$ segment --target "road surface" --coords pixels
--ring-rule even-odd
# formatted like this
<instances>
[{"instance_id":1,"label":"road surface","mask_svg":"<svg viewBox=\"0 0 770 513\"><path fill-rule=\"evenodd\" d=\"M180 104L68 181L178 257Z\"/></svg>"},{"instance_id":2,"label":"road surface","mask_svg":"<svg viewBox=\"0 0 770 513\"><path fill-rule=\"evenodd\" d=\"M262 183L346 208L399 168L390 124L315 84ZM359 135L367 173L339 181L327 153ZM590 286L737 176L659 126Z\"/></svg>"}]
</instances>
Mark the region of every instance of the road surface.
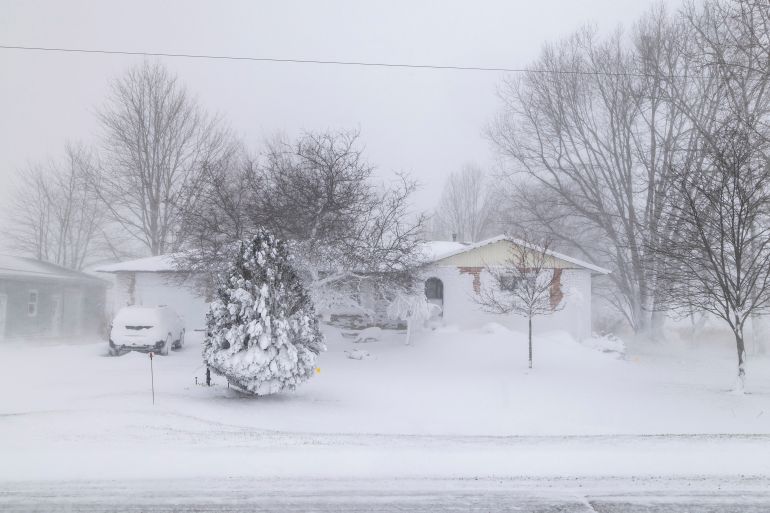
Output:
<instances>
[{"instance_id":1,"label":"road surface","mask_svg":"<svg viewBox=\"0 0 770 513\"><path fill-rule=\"evenodd\" d=\"M200 513L229 512L478 512L583 513L767 513L770 509L770 482L764 478L686 479L601 479L529 480L525 479L493 480L318 481L273 481L242 479L138 481L50 482L0 483L0 510L7 513L104 512L136 512L151 513L192 512Z\"/></svg>"}]
</instances>

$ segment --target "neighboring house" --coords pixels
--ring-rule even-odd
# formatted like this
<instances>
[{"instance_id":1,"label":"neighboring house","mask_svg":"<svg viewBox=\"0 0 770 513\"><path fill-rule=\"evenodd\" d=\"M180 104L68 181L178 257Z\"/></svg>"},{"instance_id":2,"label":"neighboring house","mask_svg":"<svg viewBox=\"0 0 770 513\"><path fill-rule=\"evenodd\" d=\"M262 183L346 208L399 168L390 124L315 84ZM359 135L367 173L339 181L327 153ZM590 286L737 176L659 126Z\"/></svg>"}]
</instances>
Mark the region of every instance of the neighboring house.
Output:
<instances>
[{"instance_id":1,"label":"neighboring house","mask_svg":"<svg viewBox=\"0 0 770 513\"><path fill-rule=\"evenodd\" d=\"M488 322L497 322L518 330L526 331L526 319L512 314L505 316L484 312L474 299L481 287L491 281L484 267L504 264L511 249L516 247L517 241L501 236L472 244L455 242L435 241L425 243L423 276L425 293L429 301L441 307L440 322L467 328L479 327ZM185 318L188 330L204 327L207 299L175 268L173 255L163 255L100 267L96 270L116 275L115 307L134 304L148 306L164 304L170 305ZM608 270L556 252L550 252L558 278L551 295L555 304L562 302L559 308L551 315L535 319L535 329L540 326L567 331L577 338L583 338L591 335L591 304L592 276L608 274ZM370 310L378 311L384 309L364 293L358 298ZM331 317L346 317L338 312ZM349 312L353 317L361 312Z\"/></svg>"},{"instance_id":2,"label":"neighboring house","mask_svg":"<svg viewBox=\"0 0 770 513\"><path fill-rule=\"evenodd\" d=\"M519 243L515 240L502 235L472 244L437 241L426 243L426 263L423 274L426 295L429 301L441 307L443 323L457 325L463 328L479 327L488 322L498 322L518 331L527 331L526 318L512 314L503 315L484 312L475 299L483 286L492 286L492 280L485 268L504 265ZM608 274L610 270L549 250L557 280L551 291L552 304L560 306L551 315L536 317L533 323L536 329L546 326L548 330L565 330L580 340L591 335L592 276Z\"/></svg>"},{"instance_id":3,"label":"neighboring house","mask_svg":"<svg viewBox=\"0 0 770 513\"><path fill-rule=\"evenodd\" d=\"M108 282L81 272L74 271L60 266L28 258L0 255L0 339L45 338L70 337L76 335L95 335L105 327L105 301Z\"/></svg>"},{"instance_id":4,"label":"neighboring house","mask_svg":"<svg viewBox=\"0 0 770 513\"><path fill-rule=\"evenodd\" d=\"M184 318L187 331L205 328L205 318L208 307L208 300L199 292L194 279L189 279L189 273L178 271L173 255L161 255L97 267L95 272L110 273L116 277L111 311L115 312L121 307L131 305L153 306L168 305Z\"/></svg>"}]
</instances>

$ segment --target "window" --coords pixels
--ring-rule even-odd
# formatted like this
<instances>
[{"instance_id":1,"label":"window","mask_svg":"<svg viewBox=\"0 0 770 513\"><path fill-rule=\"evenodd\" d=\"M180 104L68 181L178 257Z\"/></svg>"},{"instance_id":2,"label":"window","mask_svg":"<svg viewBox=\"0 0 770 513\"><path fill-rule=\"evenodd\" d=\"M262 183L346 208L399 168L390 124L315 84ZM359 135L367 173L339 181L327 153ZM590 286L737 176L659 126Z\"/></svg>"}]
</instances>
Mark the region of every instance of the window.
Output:
<instances>
[{"instance_id":1,"label":"window","mask_svg":"<svg viewBox=\"0 0 770 513\"><path fill-rule=\"evenodd\" d=\"M500 290L512 292L515 291L519 288L520 283L520 279L516 276L510 273L506 273L499 277Z\"/></svg>"},{"instance_id":2,"label":"window","mask_svg":"<svg viewBox=\"0 0 770 513\"><path fill-rule=\"evenodd\" d=\"M440 279L434 278L429 278L425 283L425 294L427 299L432 300L443 300L443 284Z\"/></svg>"},{"instance_id":3,"label":"window","mask_svg":"<svg viewBox=\"0 0 770 513\"><path fill-rule=\"evenodd\" d=\"M28 298L28 316L33 317L37 316L38 306L38 290L30 290Z\"/></svg>"},{"instance_id":4,"label":"window","mask_svg":"<svg viewBox=\"0 0 770 513\"><path fill-rule=\"evenodd\" d=\"M522 288L523 285L530 285L524 289L527 290L531 290L537 287L537 277L528 273L524 276L511 273L507 273L499 277L499 284L502 291L514 292Z\"/></svg>"}]
</instances>

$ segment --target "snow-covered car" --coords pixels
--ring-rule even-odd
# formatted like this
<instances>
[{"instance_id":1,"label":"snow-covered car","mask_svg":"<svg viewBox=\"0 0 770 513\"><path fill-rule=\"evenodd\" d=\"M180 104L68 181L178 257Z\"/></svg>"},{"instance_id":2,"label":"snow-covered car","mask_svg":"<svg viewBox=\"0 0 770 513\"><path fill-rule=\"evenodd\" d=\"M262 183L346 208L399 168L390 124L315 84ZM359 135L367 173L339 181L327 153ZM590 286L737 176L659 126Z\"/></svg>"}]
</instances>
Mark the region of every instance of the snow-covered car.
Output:
<instances>
[{"instance_id":1,"label":"snow-covered car","mask_svg":"<svg viewBox=\"0 0 770 513\"><path fill-rule=\"evenodd\" d=\"M150 307L140 306L127 306L118 311L110 326L109 345L109 353L114 356L130 351L152 351L166 356L170 349L177 349L183 347L184 343L185 328L183 320L173 309L167 306Z\"/></svg>"}]
</instances>

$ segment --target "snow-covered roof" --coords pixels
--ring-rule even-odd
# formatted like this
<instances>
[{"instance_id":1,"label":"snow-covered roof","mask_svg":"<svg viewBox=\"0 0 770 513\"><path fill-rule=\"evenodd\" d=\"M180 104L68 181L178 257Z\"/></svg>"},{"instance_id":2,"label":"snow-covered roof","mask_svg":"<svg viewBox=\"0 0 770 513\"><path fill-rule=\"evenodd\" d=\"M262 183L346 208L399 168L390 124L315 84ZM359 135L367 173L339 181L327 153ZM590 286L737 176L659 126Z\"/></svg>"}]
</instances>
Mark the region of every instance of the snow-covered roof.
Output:
<instances>
[{"instance_id":1,"label":"snow-covered roof","mask_svg":"<svg viewBox=\"0 0 770 513\"><path fill-rule=\"evenodd\" d=\"M113 273L126 272L172 272L178 270L175 262L176 254L161 255L148 257L100 266L94 269L97 272Z\"/></svg>"},{"instance_id":2,"label":"snow-covered roof","mask_svg":"<svg viewBox=\"0 0 770 513\"><path fill-rule=\"evenodd\" d=\"M526 246L526 242L504 235L500 235L475 243L466 243L447 241L427 241L422 244L422 260L427 263L432 263L491 244L505 240L517 245ZM176 265L179 254L168 254L137 259L98 267L93 270L97 272L111 273L130 272L174 272L179 270ZM553 257L600 274L610 274L609 270L564 254L549 250L548 254Z\"/></svg>"},{"instance_id":3,"label":"snow-covered roof","mask_svg":"<svg viewBox=\"0 0 770 513\"><path fill-rule=\"evenodd\" d=\"M446 241L427 241L422 244L421 252L426 261L431 262L441 259L449 255L460 251L464 248L468 246L468 244L458 242Z\"/></svg>"},{"instance_id":4,"label":"snow-covered roof","mask_svg":"<svg viewBox=\"0 0 770 513\"><path fill-rule=\"evenodd\" d=\"M103 285L108 285L103 280L85 273L73 270L54 264L30 258L8 255L0 255L0 277L61 280L78 281L86 281Z\"/></svg>"},{"instance_id":5,"label":"snow-covered roof","mask_svg":"<svg viewBox=\"0 0 770 513\"><path fill-rule=\"evenodd\" d=\"M527 247L531 245L521 240L504 235L500 235L471 244L465 244L453 242L441 242L447 245L452 244L457 246L453 249L449 246L437 246L449 249L445 252L436 254L433 258L426 258L427 262L433 263L456 255L477 249L481 247L503 241L507 241L515 245ZM593 264L549 249L546 253L553 257L586 269L598 274L609 274L611 271ZM427 244L433 244L441 241L434 241Z\"/></svg>"}]
</instances>

